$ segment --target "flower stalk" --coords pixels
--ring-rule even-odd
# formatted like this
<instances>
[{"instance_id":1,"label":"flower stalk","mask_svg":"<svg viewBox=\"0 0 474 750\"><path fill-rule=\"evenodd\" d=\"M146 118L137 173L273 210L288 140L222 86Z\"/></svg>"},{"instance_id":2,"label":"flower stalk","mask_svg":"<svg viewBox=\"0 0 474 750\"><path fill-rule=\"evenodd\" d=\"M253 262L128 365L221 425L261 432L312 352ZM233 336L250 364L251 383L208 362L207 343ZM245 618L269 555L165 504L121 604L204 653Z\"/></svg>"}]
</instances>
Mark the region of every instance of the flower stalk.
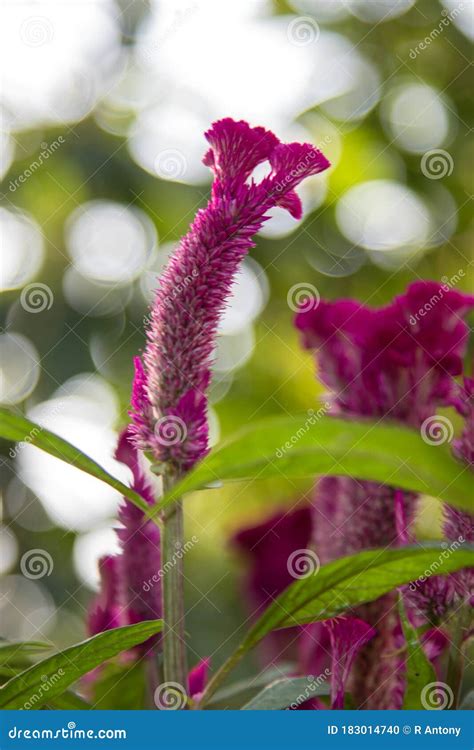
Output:
<instances>
[{"instance_id":1,"label":"flower stalk","mask_svg":"<svg viewBox=\"0 0 474 750\"><path fill-rule=\"evenodd\" d=\"M183 557L179 553L183 546L184 534L184 524L182 500L181 499L165 510L163 520L162 544L163 596L163 618L164 622L163 637L163 663L164 681L176 683L186 689L188 671L187 665L185 633L184 590ZM177 479L172 475L168 474L163 477L163 486L165 494L172 487Z\"/></svg>"}]
</instances>

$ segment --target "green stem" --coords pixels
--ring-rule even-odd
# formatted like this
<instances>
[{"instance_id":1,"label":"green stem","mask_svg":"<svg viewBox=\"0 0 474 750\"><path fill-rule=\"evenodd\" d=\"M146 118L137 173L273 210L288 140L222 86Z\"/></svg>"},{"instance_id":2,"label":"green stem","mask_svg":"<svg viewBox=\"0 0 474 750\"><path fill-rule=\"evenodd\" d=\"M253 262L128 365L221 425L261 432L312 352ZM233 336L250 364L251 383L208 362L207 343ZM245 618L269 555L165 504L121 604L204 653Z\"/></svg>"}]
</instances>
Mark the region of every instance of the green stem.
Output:
<instances>
[{"instance_id":1,"label":"green stem","mask_svg":"<svg viewBox=\"0 0 474 750\"><path fill-rule=\"evenodd\" d=\"M145 663L145 672L147 679L147 699L149 708L153 709L157 708L154 698L156 688L162 683L161 672L156 655L153 650L153 652L147 655Z\"/></svg>"},{"instance_id":2,"label":"green stem","mask_svg":"<svg viewBox=\"0 0 474 750\"><path fill-rule=\"evenodd\" d=\"M180 500L164 512L161 542L162 549L163 593L163 618L164 622L163 637L163 661L164 681L178 683L186 693L187 677L184 604L183 561L182 555L183 541L183 512L182 501ZM175 477L166 474L163 478L164 490L166 493L175 482Z\"/></svg>"},{"instance_id":3,"label":"green stem","mask_svg":"<svg viewBox=\"0 0 474 750\"><path fill-rule=\"evenodd\" d=\"M235 667L240 661L245 654L245 650L239 648L229 657L210 680L205 688L199 701L199 708L202 708L209 700L227 676Z\"/></svg>"}]
</instances>

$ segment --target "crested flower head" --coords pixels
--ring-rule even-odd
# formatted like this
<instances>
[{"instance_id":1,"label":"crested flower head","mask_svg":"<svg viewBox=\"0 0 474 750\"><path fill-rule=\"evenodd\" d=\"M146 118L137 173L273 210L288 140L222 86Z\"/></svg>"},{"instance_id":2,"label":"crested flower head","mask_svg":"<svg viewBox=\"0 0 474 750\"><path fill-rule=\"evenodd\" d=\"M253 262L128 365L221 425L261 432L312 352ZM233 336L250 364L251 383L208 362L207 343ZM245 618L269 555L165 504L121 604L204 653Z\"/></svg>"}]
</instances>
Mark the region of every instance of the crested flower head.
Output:
<instances>
[{"instance_id":1,"label":"crested flower head","mask_svg":"<svg viewBox=\"0 0 474 750\"><path fill-rule=\"evenodd\" d=\"M295 189L302 180L326 169L330 162L310 144L281 144L274 134L261 127L252 128L245 122L227 118L215 123L205 135L210 147L203 160L214 174L211 198L206 208L200 210L162 275L152 308L143 363L137 363L132 399L132 417L139 446L152 452L157 461L171 463L180 470L187 470L207 452L206 391L210 378L210 368L218 324L241 260L254 245L253 238L267 219L270 208L281 206L298 219L303 212ZM253 170L265 161L269 162L272 172L257 184L252 177Z\"/></svg>"},{"instance_id":2,"label":"crested flower head","mask_svg":"<svg viewBox=\"0 0 474 750\"><path fill-rule=\"evenodd\" d=\"M418 427L433 413L437 406L451 404L457 392L457 387L454 377L460 374L469 330L463 317L474 307L474 297L449 289L445 291L437 282L421 281L410 285L405 293L386 306L376 309L352 300L322 301L311 309L297 313L295 323L301 332L304 348L316 349L320 380L334 392L335 405L344 413L361 416L380 416L396 419Z\"/></svg>"},{"instance_id":3,"label":"crested flower head","mask_svg":"<svg viewBox=\"0 0 474 750\"><path fill-rule=\"evenodd\" d=\"M319 378L333 392L334 410L349 417L368 416L395 419L418 428L440 407L451 405L459 400L459 387L455 378L462 370L462 358L466 348L468 329L463 317L474 305L474 298L433 282L422 281L413 284L390 304L376 310L353 300L323 301L296 315L296 327L301 331L304 347L316 350ZM317 484L314 502L314 521L313 543L323 562L368 548L407 543L415 511L416 496L381 484L344 477L324 477ZM362 708L401 708L404 688L404 658L400 656L403 636L395 599L388 595L357 610L360 617L376 628L377 634L359 653L351 668L351 684ZM420 589L407 589L404 597L412 618L417 620L421 611L439 615L450 606L454 595L452 581L433 577Z\"/></svg>"}]
</instances>

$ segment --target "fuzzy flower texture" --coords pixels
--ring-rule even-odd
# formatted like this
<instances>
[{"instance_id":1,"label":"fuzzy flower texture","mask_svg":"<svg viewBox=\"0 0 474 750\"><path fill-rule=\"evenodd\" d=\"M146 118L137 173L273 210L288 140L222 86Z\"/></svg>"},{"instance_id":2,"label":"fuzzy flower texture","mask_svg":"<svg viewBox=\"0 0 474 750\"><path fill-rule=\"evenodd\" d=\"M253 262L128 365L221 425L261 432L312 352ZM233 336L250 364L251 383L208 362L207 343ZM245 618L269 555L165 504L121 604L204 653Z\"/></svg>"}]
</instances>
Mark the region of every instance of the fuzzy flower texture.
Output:
<instances>
[{"instance_id":1,"label":"fuzzy flower texture","mask_svg":"<svg viewBox=\"0 0 474 750\"><path fill-rule=\"evenodd\" d=\"M383 308L371 308L353 300L309 302L294 320L305 348L315 351L319 378L332 394L332 411L350 419L368 417L395 420L421 430L421 434L434 440L443 423L438 423L437 409L454 406L466 420L460 437L452 445L457 458L471 466L474 457L473 380L465 379L463 386L456 379L462 372L469 330L464 317L474 306L474 298L433 282L425 281L412 283L405 293ZM322 477L316 484L311 508L302 507L273 517L257 527L238 533L234 543L252 561L247 585L252 611L266 605L289 584L287 559L290 553L317 554L321 564L369 548L396 546L414 542L414 521L420 507L416 496L393 487L347 477ZM398 592L394 592L345 614L345 618L273 634L264 658L273 662L285 657L296 658L301 673L323 674L326 668L332 673L333 708L341 707L341 692L348 689L357 708L374 709L398 709L402 707L406 669L403 633L398 608ZM442 680L443 654L449 644L449 617L462 606L469 611L474 601L474 570L465 569L449 576L434 576L403 588L404 606L413 625L423 628L423 646ZM443 527L445 538L454 543L474 541L474 516L445 505ZM469 625L463 637L470 637Z\"/></svg>"},{"instance_id":2,"label":"fuzzy flower texture","mask_svg":"<svg viewBox=\"0 0 474 750\"><path fill-rule=\"evenodd\" d=\"M211 198L207 207L198 213L187 235L183 238L161 278L152 311L143 360L136 358L136 370L132 393L132 423L120 435L115 457L128 466L132 474L132 487L150 506L154 501L153 489L140 460L140 449L151 451L156 461L170 464L175 471L185 471L207 452L206 389L210 379L210 368L218 323L240 262L253 245L252 238L268 218L267 213L273 206L282 206L298 219L302 214L302 205L294 189L304 178L322 171L330 165L327 159L310 144L281 144L275 135L261 127L252 128L245 122L225 119L215 123L206 134L210 147L203 160L215 174ZM145 518L142 512L124 497L119 514L120 528L117 533L122 554L103 558L100 562L101 588L89 611L88 628L91 634L139 621L158 618L162 616L161 579L156 573L161 569L160 533L156 525ZM252 171L265 160L271 164L271 173L258 184L252 179ZM150 655L157 642L149 642L140 649Z\"/></svg>"},{"instance_id":3,"label":"fuzzy flower texture","mask_svg":"<svg viewBox=\"0 0 474 750\"><path fill-rule=\"evenodd\" d=\"M295 189L303 179L327 169L330 162L311 144L281 144L275 135L261 127L252 128L245 122L227 118L215 123L205 135L210 147L203 160L214 174L211 198L206 208L198 212L187 234L181 241L162 276L152 309L143 358L135 361L136 370L132 398L132 421L138 447L152 453L157 462L171 465L176 472L185 471L206 454L208 448L207 405L206 392L210 379L210 369L218 324L241 260L254 245L253 238L268 218L268 211L275 206L283 207L295 218L301 218L302 206ZM272 171L257 184L252 177L253 170L264 162L269 162Z\"/></svg>"}]
</instances>

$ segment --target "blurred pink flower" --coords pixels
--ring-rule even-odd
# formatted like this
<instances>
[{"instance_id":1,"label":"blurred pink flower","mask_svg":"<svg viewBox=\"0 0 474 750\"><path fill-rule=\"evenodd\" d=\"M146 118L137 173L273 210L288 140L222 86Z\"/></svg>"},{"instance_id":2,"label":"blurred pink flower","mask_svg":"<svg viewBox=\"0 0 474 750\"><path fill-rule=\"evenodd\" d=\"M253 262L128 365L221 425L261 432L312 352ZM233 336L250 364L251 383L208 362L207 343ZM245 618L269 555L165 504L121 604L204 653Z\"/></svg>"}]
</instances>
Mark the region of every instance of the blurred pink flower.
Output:
<instances>
[{"instance_id":1,"label":"blurred pink flower","mask_svg":"<svg viewBox=\"0 0 474 750\"><path fill-rule=\"evenodd\" d=\"M162 615L161 592L161 582L160 533L156 524L145 518L143 512L124 497L119 510L120 527L117 531L122 554L115 556L107 556L100 561L101 581L101 590L91 606L88 619L88 630L92 634L112 628L146 620L159 619ZM132 488L151 506L154 502L153 491L140 464L140 457L131 436L129 427L120 434L115 458L129 466L132 473ZM142 650L147 650L159 641L155 637L142 646Z\"/></svg>"},{"instance_id":2,"label":"blurred pink flower","mask_svg":"<svg viewBox=\"0 0 474 750\"><path fill-rule=\"evenodd\" d=\"M418 428L441 407L451 405L458 400L459 386L454 377L460 374L469 330L463 317L474 305L474 298L430 281L420 281L410 285L405 293L385 307L374 309L352 300L322 301L297 314L295 324L302 334L303 346L316 351L319 379L333 392L333 410L349 417L378 417L400 421ZM415 496L384 485L345 477L324 477L317 484L314 501L313 542L322 562L365 549L403 544L410 535L416 500ZM376 709L400 708L403 699L404 677L404 658L400 651L404 641L397 611L397 597L395 592L359 609L357 614L376 628L377 634L360 653L352 668L350 683L361 707ZM441 585L442 597L449 597L449 582Z\"/></svg>"}]
</instances>

